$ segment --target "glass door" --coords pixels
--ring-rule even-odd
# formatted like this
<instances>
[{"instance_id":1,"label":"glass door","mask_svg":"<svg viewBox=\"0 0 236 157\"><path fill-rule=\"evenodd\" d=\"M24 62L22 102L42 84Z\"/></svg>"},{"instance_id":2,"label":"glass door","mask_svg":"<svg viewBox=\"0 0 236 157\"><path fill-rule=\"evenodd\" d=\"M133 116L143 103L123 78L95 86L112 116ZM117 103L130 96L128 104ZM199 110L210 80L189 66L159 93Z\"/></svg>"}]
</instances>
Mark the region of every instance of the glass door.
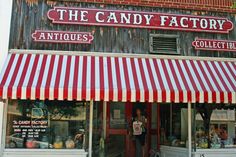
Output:
<instances>
[{"instance_id":1,"label":"glass door","mask_svg":"<svg viewBox=\"0 0 236 157\"><path fill-rule=\"evenodd\" d=\"M134 156L134 150L133 145L132 136L130 136L130 123L132 119L132 105L128 103L122 103L116 102L118 103L108 103L107 112L107 126L106 151L106 157L123 157Z\"/></svg>"}]
</instances>

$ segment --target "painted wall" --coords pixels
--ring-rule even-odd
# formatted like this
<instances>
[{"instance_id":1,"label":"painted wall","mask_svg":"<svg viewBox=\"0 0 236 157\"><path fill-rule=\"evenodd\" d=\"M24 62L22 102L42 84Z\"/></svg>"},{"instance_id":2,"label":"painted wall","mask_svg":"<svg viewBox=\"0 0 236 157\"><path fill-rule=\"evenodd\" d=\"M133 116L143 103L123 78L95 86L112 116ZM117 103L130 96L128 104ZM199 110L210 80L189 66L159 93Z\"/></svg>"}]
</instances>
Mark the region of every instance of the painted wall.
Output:
<instances>
[{"instance_id":1,"label":"painted wall","mask_svg":"<svg viewBox=\"0 0 236 157\"><path fill-rule=\"evenodd\" d=\"M0 71L1 71L8 53L8 47L9 39L11 18L12 6L12 0L0 0L0 38ZM3 150L2 135L3 131L4 113L4 103L0 101L0 142L1 146L0 151L0 156L2 156Z\"/></svg>"},{"instance_id":2,"label":"painted wall","mask_svg":"<svg viewBox=\"0 0 236 157\"><path fill-rule=\"evenodd\" d=\"M0 0L0 21L1 25L0 26L0 59L0 68L1 70L4 63L4 62L8 53L8 47L9 39L11 18L12 4L12 0Z\"/></svg>"}]
</instances>

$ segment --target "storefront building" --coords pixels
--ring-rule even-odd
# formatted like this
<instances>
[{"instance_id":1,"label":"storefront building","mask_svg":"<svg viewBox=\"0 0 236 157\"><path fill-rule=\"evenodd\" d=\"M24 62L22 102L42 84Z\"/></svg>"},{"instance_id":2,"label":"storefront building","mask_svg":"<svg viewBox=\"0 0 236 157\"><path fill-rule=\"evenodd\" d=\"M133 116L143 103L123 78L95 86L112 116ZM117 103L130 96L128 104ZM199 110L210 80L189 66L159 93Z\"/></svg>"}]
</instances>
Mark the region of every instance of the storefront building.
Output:
<instances>
[{"instance_id":1,"label":"storefront building","mask_svg":"<svg viewBox=\"0 0 236 157\"><path fill-rule=\"evenodd\" d=\"M142 152L136 136L134 136L136 109L140 110L145 118L145 135L144 149L146 156L151 156L154 151L161 157L232 157L236 155L236 45L235 14L236 10L232 8L233 2L229 0L198 2L177 1L173 2L155 1L121 1L83 2L63 0L62 1L12 0L3 7L0 13L10 30L3 31L1 51L5 51L1 58L2 71L0 75L1 125L1 157L21 157L26 156L37 157L46 156L51 157L62 155L69 157L130 157L141 156ZM13 8L5 14L2 10ZM7 32L10 32L8 41Z\"/></svg>"}]
</instances>

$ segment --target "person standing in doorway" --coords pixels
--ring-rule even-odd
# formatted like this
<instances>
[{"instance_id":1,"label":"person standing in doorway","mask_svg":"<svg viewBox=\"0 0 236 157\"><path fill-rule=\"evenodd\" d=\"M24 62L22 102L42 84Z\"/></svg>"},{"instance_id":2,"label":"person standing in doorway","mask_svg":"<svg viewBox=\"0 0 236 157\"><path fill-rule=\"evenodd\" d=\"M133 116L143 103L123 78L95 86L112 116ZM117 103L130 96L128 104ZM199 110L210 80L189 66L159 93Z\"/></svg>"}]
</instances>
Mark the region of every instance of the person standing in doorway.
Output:
<instances>
[{"instance_id":1,"label":"person standing in doorway","mask_svg":"<svg viewBox=\"0 0 236 157\"><path fill-rule=\"evenodd\" d=\"M135 136L136 150L136 157L145 157L145 144L146 140L147 126L147 121L146 117L142 114L142 110L138 108L137 110L136 108L136 115L133 121L133 135Z\"/></svg>"}]
</instances>

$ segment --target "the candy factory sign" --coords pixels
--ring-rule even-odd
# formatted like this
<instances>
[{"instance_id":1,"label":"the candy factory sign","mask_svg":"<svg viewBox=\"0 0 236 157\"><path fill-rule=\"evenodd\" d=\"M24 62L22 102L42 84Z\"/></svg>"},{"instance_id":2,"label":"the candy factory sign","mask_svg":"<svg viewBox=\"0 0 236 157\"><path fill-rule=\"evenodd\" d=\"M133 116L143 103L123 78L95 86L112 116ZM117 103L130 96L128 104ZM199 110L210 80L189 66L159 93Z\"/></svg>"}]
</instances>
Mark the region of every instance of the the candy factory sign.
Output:
<instances>
[{"instance_id":1,"label":"the candy factory sign","mask_svg":"<svg viewBox=\"0 0 236 157\"><path fill-rule=\"evenodd\" d=\"M211 16L196 16L188 15L172 14L149 12L127 11L116 10L94 9L82 8L60 7L55 7L48 11L48 18L53 21L51 23L62 24L89 25L94 26L92 25L105 26L122 27L141 28L156 29L173 30L192 31L196 32L223 33L229 33L229 31L233 29L233 23L226 18L215 17Z\"/></svg>"},{"instance_id":2,"label":"the candy factory sign","mask_svg":"<svg viewBox=\"0 0 236 157\"><path fill-rule=\"evenodd\" d=\"M196 39L192 44L196 50L201 50L218 51L225 51L230 52L228 51L235 52L236 52L236 41L225 40L221 40L205 39Z\"/></svg>"}]
</instances>

